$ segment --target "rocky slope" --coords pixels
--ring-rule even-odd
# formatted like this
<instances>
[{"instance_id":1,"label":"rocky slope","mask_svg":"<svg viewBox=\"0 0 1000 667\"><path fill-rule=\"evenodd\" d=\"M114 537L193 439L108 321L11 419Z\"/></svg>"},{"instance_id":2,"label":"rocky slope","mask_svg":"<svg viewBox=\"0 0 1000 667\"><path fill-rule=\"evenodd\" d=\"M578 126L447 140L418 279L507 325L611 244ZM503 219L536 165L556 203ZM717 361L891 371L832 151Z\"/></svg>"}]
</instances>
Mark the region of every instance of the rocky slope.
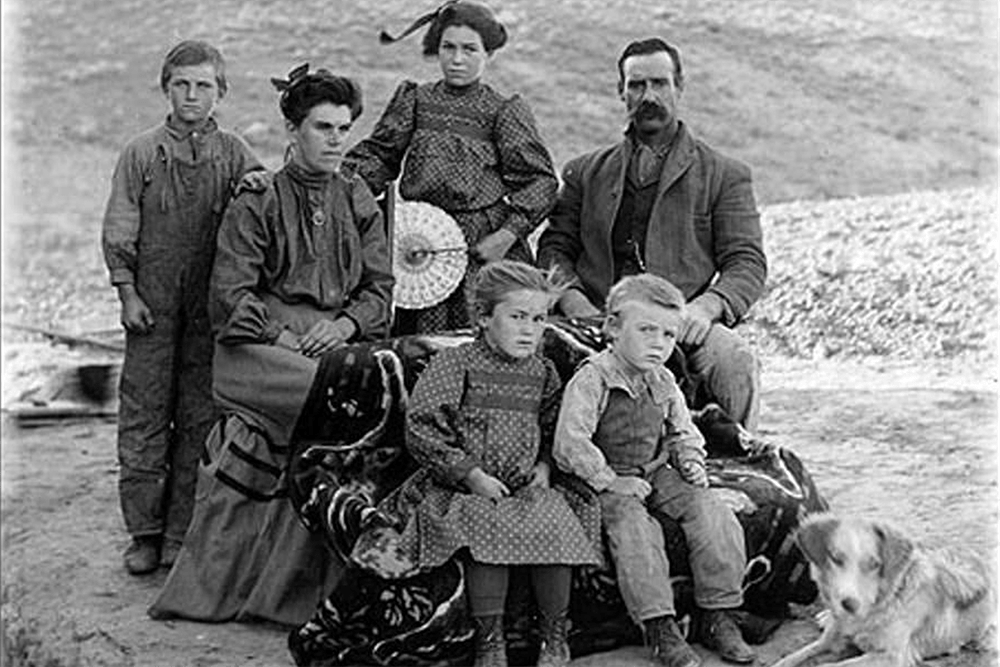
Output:
<instances>
[{"instance_id":1,"label":"rocky slope","mask_svg":"<svg viewBox=\"0 0 1000 667\"><path fill-rule=\"evenodd\" d=\"M877 357L902 361L943 360L991 371L997 344L997 191L983 188L774 205L761 208L769 270L765 293L739 329L763 355L807 359L849 359ZM2 312L6 320L71 331L106 329L117 324L117 305L96 253L81 261L80 248L93 245L93 239L84 239L85 228L58 232L41 231L25 241L24 262L9 266ZM4 329L6 341L31 339L31 335Z\"/></svg>"},{"instance_id":2,"label":"rocky slope","mask_svg":"<svg viewBox=\"0 0 1000 667\"><path fill-rule=\"evenodd\" d=\"M995 360L997 337L997 260L996 255L997 193L990 189L966 189L940 192L918 192L891 196L783 204L763 208L763 224L770 271L764 297L755 305L741 329L764 354L808 358L880 356L902 360L959 359L978 365Z\"/></svg>"}]
</instances>

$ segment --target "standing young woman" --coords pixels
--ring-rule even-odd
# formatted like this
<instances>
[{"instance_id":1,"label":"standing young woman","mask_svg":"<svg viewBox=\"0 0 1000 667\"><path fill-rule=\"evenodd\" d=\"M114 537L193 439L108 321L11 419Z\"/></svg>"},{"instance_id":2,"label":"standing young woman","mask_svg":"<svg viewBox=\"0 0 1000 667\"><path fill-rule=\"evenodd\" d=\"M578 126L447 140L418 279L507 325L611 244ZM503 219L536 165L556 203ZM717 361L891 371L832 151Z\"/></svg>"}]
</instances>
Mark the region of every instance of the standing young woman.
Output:
<instances>
[{"instance_id":1,"label":"standing young woman","mask_svg":"<svg viewBox=\"0 0 1000 667\"><path fill-rule=\"evenodd\" d=\"M371 135L349 151L346 160L378 196L398 177L401 198L431 203L456 218L473 256L462 286L443 303L414 313L416 332L430 332L471 326L467 293L473 276L483 264L505 258L532 262L527 236L541 223L554 203L558 182L548 150L541 141L529 106L518 96L505 97L481 80L495 52L507 42L507 32L487 6L462 0L450 2L414 22L400 38L430 23L423 39L423 55L437 58L443 75L440 80L419 84L408 80L400 84ZM398 40L383 33L384 43Z\"/></svg>"}]
</instances>

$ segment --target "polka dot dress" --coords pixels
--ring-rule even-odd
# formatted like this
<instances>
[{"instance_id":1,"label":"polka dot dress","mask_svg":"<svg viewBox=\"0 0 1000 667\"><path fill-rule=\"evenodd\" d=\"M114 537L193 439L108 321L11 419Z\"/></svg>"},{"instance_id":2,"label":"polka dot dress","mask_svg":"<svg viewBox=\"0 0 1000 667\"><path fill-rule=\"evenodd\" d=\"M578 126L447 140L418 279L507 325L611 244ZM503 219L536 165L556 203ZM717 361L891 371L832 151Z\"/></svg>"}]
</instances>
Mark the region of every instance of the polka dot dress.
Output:
<instances>
[{"instance_id":1,"label":"polka dot dress","mask_svg":"<svg viewBox=\"0 0 1000 667\"><path fill-rule=\"evenodd\" d=\"M529 105L519 95L507 96L480 82L460 89L452 88L440 80L418 84L412 81L402 81L370 135L350 150L346 160L377 194L398 176L401 199L427 202L442 209L455 218L470 249L492 232L505 227L519 237L505 257L533 264L533 255L526 241L552 208L559 187L551 157L539 134ZM481 264L472 260L460 288L442 303L418 311L415 318L417 333L445 331L472 326L465 293Z\"/></svg>"},{"instance_id":2,"label":"polka dot dress","mask_svg":"<svg viewBox=\"0 0 1000 667\"><path fill-rule=\"evenodd\" d=\"M561 384L552 363L538 355L519 360L494 350L480 338L473 342L439 352L417 382L407 410L407 448L424 467L384 501L383 508L398 515L404 524L399 550L425 568L439 565L466 546L475 560L495 564L598 564L599 511L596 506L574 502L574 510L559 489L530 487L533 467L539 459L543 430L550 434L557 416ZM477 466L506 483L512 495L497 500L471 494L462 481L468 471Z\"/></svg>"}]
</instances>

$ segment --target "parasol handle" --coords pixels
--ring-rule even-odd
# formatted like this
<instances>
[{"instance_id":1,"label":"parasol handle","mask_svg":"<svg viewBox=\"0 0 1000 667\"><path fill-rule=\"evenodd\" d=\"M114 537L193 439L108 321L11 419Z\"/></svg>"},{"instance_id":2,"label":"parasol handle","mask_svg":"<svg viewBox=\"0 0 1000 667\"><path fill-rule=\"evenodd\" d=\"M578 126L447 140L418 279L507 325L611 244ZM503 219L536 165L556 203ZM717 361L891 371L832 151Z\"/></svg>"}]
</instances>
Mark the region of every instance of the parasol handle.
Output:
<instances>
[{"instance_id":1,"label":"parasol handle","mask_svg":"<svg viewBox=\"0 0 1000 667\"><path fill-rule=\"evenodd\" d=\"M468 248L464 246L459 247L452 247L432 249L420 248L411 249L407 251L405 257L407 261L411 263L419 261L429 255L442 254L460 252L468 252Z\"/></svg>"}]
</instances>

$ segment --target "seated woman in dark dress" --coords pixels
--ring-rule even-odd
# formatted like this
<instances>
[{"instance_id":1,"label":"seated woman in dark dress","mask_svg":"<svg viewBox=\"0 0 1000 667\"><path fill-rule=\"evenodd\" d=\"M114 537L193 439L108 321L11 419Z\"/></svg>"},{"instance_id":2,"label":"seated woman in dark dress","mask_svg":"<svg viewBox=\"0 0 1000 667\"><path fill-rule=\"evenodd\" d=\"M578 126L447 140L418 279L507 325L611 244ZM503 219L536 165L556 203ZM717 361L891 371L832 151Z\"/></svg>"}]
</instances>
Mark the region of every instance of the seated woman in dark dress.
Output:
<instances>
[{"instance_id":1,"label":"seated woman in dark dress","mask_svg":"<svg viewBox=\"0 0 1000 667\"><path fill-rule=\"evenodd\" d=\"M221 226L211 284L210 309L216 342L213 370L213 394L225 414L209 436L200 471L194 516L180 555L150 613L216 621L254 617L294 624L308 617L341 570L321 541L301 525L287 499L285 473L289 442L318 375L323 356L350 342L380 337L387 331L393 282L381 212L363 180L340 175L340 162L352 125L362 110L360 90L352 80L320 70L310 74L304 65L278 84L290 142L289 159L265 190L243 193L230 203Z\"/></svg>"}]
</instances>

